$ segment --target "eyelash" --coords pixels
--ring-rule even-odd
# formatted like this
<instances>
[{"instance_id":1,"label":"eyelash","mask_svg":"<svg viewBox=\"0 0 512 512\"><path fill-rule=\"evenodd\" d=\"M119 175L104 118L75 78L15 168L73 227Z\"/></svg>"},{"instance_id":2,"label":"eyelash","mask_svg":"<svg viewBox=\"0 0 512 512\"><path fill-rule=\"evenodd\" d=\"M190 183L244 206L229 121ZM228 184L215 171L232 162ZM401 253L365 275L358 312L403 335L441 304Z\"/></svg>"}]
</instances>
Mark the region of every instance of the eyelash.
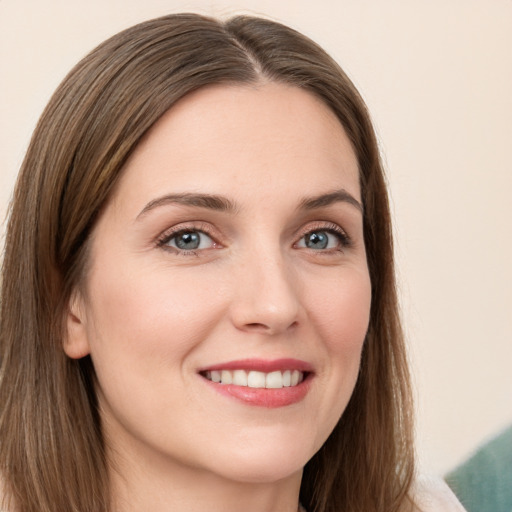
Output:
<instances>
[{"instance_id":1,"label":"eyelash","mask_svg":"<svg viewBox=\"0 0 512 512\"><path fill-rule=\"evenodd\" d=\"M165 250L181 256L198 256L198 253L206 249L187 250L181 249L167 245L172 239L186 233L200 233L209 237L213 242L215 246L221 247L211 232L211 228L206 224L200 223L202 224L194 224L174 227L164 232L157 240L157 246Z\"/></svg>"},{"instance_id":2,"label":"eyelash","mask_svg":"<svg viewBox=\"0 0 512 512\"><path fill-rule=\"evenodd\" d=\"M223 247L216 240L209 225L201 223L183 226L174 227L164 232L157 240L157 246L178 255L187 256L198 256L198 253L207 249L187 250L169 246L169 242L180 235L187 233L200 233L207 236L213 241L214 247ZM319 222L314 226L310 226L301 233L299 240L295 242L294 247L308 235L318 232L328 233L335 236L339 242L339 247L318 250L305 247L307 249L318 254L329 254L333 252L339 252L346 248L351 247L352 241L348 234L338 225L334 223Z\"/></svg>"},{"instance_id":3,"label":"eyelash","mask_svg":"<svg viewBox=\"0 0 512 512\"><path fill-rule=\"evenodd\" d=\"M311 249L309 250L319 254L329 254L333 252L339 252L346 248L350 248L352 245L352 240L346 232L337 224L329 222L318 222L316 225L307 227L307 229L303 231L296 245L308 235L318 232L328 233L333 235L339 240L339 247L321 250Z\"/></svg>"}]
</instances>

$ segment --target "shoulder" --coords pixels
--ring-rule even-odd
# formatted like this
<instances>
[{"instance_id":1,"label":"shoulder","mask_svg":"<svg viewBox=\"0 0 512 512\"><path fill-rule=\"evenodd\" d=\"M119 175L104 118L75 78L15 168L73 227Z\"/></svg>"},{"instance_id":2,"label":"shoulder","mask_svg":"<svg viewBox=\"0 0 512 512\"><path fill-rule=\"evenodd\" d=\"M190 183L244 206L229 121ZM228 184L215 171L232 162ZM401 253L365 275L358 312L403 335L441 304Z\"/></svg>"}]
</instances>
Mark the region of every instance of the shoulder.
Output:
<instances>
[{"instance_id":1,"label":"shoulder","mask_svg":"<svg viewBox=\"0 0 512 512\"><path fill-rule=\"evenodd\" d=\"M412 489L412 493L415 504L414 512L465 512L464 508L448 486L441 478L422 475L415 479Z\"/></svg>"}]
</instances>

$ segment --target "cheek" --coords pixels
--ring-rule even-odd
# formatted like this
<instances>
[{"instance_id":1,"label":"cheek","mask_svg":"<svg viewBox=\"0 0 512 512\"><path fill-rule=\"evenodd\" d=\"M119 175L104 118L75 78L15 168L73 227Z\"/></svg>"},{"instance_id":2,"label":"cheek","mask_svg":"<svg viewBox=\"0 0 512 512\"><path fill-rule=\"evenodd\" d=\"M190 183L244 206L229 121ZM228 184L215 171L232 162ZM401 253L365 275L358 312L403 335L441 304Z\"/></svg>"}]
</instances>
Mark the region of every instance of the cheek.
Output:
<instances>
[{"instance_id":1,"label":"cheek","mask_svg":"<svg viewBox=\"0 0 512 512\"><path fill-rule=\"evenodd\" d=\"M191 275L158 267L117 268L107 273L109 266L105 265L90 279L90 295L95 300L89 304L87 328L91 355L99 385L98 390L104 418L121 423L126 429L143 437L146 428L155 432L155 439L165 436L170 422L160 419L163 403L167 410L182 410L194 398L187 386L183 386L183 379L187 379L190 362L188 355L207 338L222 312L222 300L214 292L214 285L209 285L196 271L197 279L191 279ZM169 393L174 389L180 389L181 393ZM140 417L145 417L144 423L140 424Z\"/></svg>"},{"instance_id":2,"label":"cheek","mask_svg":"<svg viewBox=\"0 0 512 512\"><path fill-rule=\"evenodd\" d=\"M311 428L316 430L314 449L319 449L336 426L350 399L359 373L361 353L368 327L371 299L371 285L367 270L341 269L338 275L324 280L323 286L314 285L308 293L308 312L310 321L320 339L321 345L317 348L325 353L324 363L318 380L321 387L318 397L318 411L316 419Z\"/></svg>"},{"instance_id":3,"label":"cheek","mask_svg":"<svg viewBox=\"0 0 512 512\"><path fill-rule=\"evenodd\" d=\"M222 305L214 285L210 285L198 275L192 281L190 273L171 272L164 269L146 268L140 266L132 269L117 269L113 272L98 272L91 280L90 292L95 301L89 308L91 353L100 365L103 358L115 358L127 364L136 364L138 373L144 369L144 361L148 362L148 372L152 372L149 363L156 355L162 365L173 366L180 363L181 358L206 337L222 312Z\"/></svg>"},{"instance_id":4,"label":"cheek","mask_svg":"<svg viewBox=\"0 0 512 512\"><path fill-rule=\"evenodd\" d=\"M344 353L348 355L352 352L360 353L368 327L371 302L371 285L368 273L365 268L359 271L346 272L338 279L332 279L324 285L323 291L316 287L308 293L311 305L310 312L314 318L314 322L321 333L328 352L334 353Z\"/></svg>"}]
</instances>

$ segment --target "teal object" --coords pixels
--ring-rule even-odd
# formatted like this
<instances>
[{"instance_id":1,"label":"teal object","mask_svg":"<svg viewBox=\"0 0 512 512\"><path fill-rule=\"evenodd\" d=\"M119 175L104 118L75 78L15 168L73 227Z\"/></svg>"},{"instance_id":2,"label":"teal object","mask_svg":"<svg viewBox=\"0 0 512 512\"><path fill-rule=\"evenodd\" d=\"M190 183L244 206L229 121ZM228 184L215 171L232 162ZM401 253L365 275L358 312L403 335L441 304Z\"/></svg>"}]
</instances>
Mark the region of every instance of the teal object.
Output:
<instances>
[{"instance_id":1,"label":"teal object","mask_svg":"<svg viewBox=\"0 0 512 512\"><path fill-rule=\"evenodd\" d=\"M451 472L444 478L468 512L512 512L512 425L498 436L478 449L468 460Z\"/></svg>"}]
</instances>

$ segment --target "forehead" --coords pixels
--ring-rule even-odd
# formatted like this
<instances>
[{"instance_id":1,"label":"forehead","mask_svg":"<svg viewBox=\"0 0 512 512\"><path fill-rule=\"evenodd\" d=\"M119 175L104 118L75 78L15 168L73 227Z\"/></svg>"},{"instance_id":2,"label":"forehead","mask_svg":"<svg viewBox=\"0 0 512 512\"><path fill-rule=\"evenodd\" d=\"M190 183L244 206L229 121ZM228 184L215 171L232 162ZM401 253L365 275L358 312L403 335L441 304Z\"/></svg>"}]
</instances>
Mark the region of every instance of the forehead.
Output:
<instances>
[{"instance_id":1,"label":"forehead","mask_svg":"<svg viewBox=\"0 0 512 512\"><path fill-rule=\"evenodd\" d=\"M293 86L275 83L265 83L254 85L220 85L204 88L188 95L171 108L150 130L136 148L125 166L117 193L140 195L143 189L150 195L158 195L164 192L181 192L198 191L217 194L243 194L243 189L255 192L263 187L269 194L273 189L293 191L295 186L306 190L307 195L324 192L329 189L344 188L360 199L358 163L351 144L338 118L323 102L310 93Z\"/></svg>"}]
</instances>

